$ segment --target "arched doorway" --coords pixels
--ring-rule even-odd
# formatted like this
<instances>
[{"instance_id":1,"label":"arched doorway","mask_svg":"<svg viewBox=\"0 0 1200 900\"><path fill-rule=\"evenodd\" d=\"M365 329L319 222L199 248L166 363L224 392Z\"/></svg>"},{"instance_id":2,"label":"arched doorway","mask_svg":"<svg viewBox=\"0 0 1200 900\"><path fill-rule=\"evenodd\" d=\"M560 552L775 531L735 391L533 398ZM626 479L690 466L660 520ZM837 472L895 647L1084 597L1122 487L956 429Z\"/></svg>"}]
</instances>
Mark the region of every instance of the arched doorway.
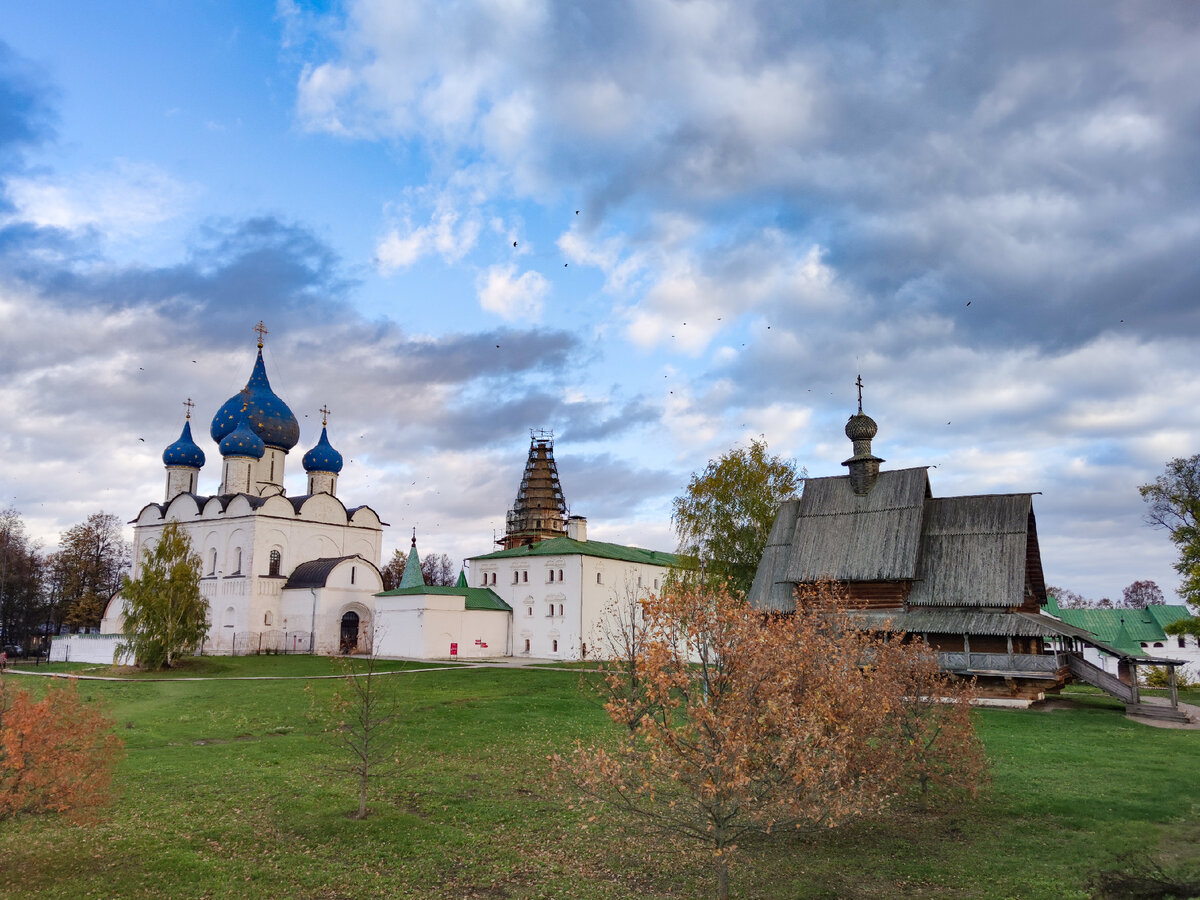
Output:
<instances>
[{"instance_id":1,"label":"arched doorway","mask_svg":"<svg viewBox=\"0 0 1200 900\"><path fill-rule=\"evenodd\" d=\"M359 615L353 611L347 611L341 619L340 638L340 653L345 654L352 653L358 649L359 627Z\"/></svg>"}]
</instances>

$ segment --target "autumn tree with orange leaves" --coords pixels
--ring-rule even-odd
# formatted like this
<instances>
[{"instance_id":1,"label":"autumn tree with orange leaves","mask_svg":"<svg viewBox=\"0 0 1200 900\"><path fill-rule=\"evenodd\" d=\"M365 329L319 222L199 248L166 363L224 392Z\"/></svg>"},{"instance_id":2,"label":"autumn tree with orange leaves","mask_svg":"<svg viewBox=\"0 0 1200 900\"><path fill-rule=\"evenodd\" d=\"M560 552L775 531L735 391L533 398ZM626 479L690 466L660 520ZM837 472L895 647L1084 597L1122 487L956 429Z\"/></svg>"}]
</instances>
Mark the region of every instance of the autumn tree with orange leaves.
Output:
<instances>
[{"instance_id":1,"label":"autumn tree with orange leaves","mask_svg":"<svg viewBox=\"0 0 1200 900\"><path fill-rule=\"evenodd\" d=\"M72 683L51 686L40 700L36 700L26 691L11 687L12 676L0 677L0 821L22 814L61 813L80 820L109 801L111 776L123 744L112 731L112 722L104 713L81 698Z\"/></svg>"},{"instance_id":2,"label":"autumn tree with orange leaves","mask_svg":"<svg viewBox=\"0 0 1200 900\"><path fill-rule=\"evenodd\" d=\"M635 661L640 676L632 681L617 666L605 672L606 711L623 732L614 747L577 748L571 759L556 761L587 800L618 809L654 829L695 840L712 854L719 898L728 898L731 855L744 835L831 826L883 811L892 800L920 785L947 784L973 791L984 763L969 720L969 688L938 672L935 657L921 641L909 642L879 630L850 627L836 585L825 582L799 596L795 615L767 616L722 589L677 584L643 603L644 637Z\"/></svg>"}]
</instances>

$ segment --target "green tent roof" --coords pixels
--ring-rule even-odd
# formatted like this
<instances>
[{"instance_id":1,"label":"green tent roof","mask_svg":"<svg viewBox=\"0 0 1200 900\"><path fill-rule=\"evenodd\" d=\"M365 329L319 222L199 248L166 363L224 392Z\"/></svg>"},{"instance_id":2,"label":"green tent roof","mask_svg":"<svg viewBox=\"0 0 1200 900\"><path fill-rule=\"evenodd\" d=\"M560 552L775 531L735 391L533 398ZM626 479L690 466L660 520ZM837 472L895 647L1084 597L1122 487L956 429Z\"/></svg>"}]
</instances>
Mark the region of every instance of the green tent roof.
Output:
<instances>
[{"instance_id":1,"label":"green tent roof","mask_svg":"<svg viewBox=\"0 0 1200 900\"><path fill-rule=\"evenodd\" d=\"M679 561L676 554L592 540L577 541L567 537L557 537L529 545L493 552L473 559L486 560L544 556L580 555L667 567L676 566Z\"/></svg>"},{"instance_id":2,"label":"green tent roof","mask_svg":"<svg viewBox=\"0 0 1200 900\"><path fill-rule=\"evenodd\" d=\"M422 585L411 587L403 587L388 591L377 593L376 597L438 595L447 596L463 596L465 600L465 609L472 610L512 611L512 607L489 588L475 588L455 586L434 586Z\"/></svg>"}]
</instances>

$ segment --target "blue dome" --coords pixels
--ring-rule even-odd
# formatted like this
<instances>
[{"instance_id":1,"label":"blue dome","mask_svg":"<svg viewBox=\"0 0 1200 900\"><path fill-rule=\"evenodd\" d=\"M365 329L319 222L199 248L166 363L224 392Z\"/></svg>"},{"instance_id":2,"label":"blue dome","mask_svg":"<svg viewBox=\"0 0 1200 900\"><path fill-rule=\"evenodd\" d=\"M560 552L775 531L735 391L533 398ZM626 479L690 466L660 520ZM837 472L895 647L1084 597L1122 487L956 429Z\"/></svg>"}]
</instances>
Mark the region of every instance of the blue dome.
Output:
<instances>
[{"instance_id":1,"label":"blue dome","mask_svg":"<svg viewBox=\"0 0 1200 900\"><path fill-rule=\"evenodd\" d=\"M303 456L302 463L306 472L321 472L336 473L340 472L343 466L343 456L331 446L327 437L327 429L323 427L321 436L317 444Z\"/></svg>"},{"instance_id":2,"label":"blue dome","mask_svg":"<svg viewBox=\"0 0 1200 900\"><path fill-rule=\"evenodd\" d=\"M298 421L286 403L273 392L267 377L260 347L255 365L244 392L239 392L224 403L213 418L210 430L211 438L219 443L237 427L242 405L246 404L248 421L255 434L268 446L288 451L298 443L299 437Z\"/></svg>"},{"instance_id":3,"label":"blue dome","mask_svg":"<svg viewBox=\"0 0 1200 900\"><path fill-rule=\"evenodd\" d=\"M162 457L164 465L195 468L201 468L205 462L205 456L202 450L193 440L190 428L190 420L185 420L185 424L178 440L167 447L164 451Z\"/></svg>"},{"instance_id":4,"label":"blue dome","mask_svg":"<svg viewBox=\"0 0 1200 900\"><path fill-rule=\"evenodd\" d=\"M220 454L224 457L236 456L260 459L265 455L265 445L263 441L251 428L247 420L245 411L240 411L239 420L235 428L224 436L219 445Z\"/></svg>"}]
</instances>

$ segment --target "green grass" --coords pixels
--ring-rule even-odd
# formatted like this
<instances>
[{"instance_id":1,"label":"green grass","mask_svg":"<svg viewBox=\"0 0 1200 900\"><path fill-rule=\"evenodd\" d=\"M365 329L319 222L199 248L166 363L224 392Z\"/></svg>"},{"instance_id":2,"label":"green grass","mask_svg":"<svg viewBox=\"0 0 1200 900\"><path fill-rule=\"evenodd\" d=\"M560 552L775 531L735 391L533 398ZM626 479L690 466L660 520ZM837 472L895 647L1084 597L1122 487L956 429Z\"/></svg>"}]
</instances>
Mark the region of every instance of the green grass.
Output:
<instances>
[{"instance_id":1,"label":"green grass","mask_svg":"<svg viewBox=\"0 0 1200 900\"><path fill-rule=\"evenodd\" d=\"M711 896L713 884L703 858L669 844L568 807L550 775L549 756L608 734L607 719L575 673L538 669L462 669L402 672L385 678L401 699L404 772L380 790L367 821L346 818L355 803L351 785L325 771L336 758L313 711L337 685L329 680L79 682L82 695L107 704L128 749L118 771L116 797L100 823L81 827L49 818L23 818L0 825L0 897L210 897L653 898ZM1117 703L1081 692L1073 709L1046 711L979 710L975 717L992 765L992 787L979 800L924 809L903 806L888 817L822 833L754 840L743 847L734 872L734 897L826 897L1085 898L1088 878L1119 865L1122 854L1159 855L1173 865L1200 865L1196 844L1178 837L1200 831L1200 798L1195 789L1200 732L1156 729L1125 720ZM205 659L190 674L315 675L329 672L329 661L304 657ZM25 678L18 683L43 690L45 681Z\"/></svg>"}]
</instances>

